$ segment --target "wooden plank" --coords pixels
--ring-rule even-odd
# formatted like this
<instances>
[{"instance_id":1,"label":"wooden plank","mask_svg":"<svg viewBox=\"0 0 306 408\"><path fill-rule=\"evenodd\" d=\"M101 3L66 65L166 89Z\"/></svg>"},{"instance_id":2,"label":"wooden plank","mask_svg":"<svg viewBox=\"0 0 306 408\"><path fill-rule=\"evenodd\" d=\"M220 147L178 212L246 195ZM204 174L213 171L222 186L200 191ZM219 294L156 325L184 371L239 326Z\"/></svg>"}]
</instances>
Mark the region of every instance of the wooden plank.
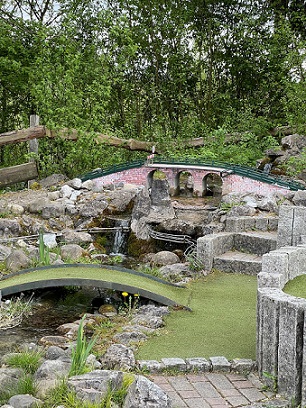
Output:
<instances>
[{"instance_id":1,"label":"wooden plank","mask_svg":"<svg viewBox=\"0 0 306 408\"><path fill-rule=\"evenodd\" d=\"M38 177L38 173L37 166L35 162L31 162L23 164L6 168L0 169L0 188L14 184L19 182L26 181L34 179Z\"/></svg>"},{"instance_id":2,"label":"wooden plank","mask_svg":"<svg viewBox=\"0 0 306 408\"><path fill-rule=\"evenodd\" d=\"M37 138L41 138L46 136L46 130L44 126L35 126L37 127L18 130L14 131L0 134L0 146L22 142Z\"/></svg>"}]
</instances>

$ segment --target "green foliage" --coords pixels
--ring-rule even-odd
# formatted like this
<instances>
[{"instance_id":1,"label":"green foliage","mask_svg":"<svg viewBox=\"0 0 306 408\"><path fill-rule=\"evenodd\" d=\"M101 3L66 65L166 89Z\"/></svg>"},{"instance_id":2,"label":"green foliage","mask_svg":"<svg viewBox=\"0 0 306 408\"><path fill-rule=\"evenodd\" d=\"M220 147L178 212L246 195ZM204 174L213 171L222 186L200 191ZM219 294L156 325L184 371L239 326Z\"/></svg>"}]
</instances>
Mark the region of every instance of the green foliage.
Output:
<instances>
[{"instance_id":1,"label":"green foliage","mask_svg":"<svg viewBox=\"0 0 306 408\"><path fill-rule=\"evenodd\" d=\"M41 362L42 356L42 352L32 351L27 350L19 353L15 353L9 356L7 360L7 364L12 367L19 368L20 368L27 374L34 374L38 368Z\"/></svg>"},{"instance_id":2,"label":"green foliage","mask_svg":"<svg viewBox=\"0 0 306 408\"><path fill-rule=\"evenodd\" d=\"M69 372L69 376L71 376L83 374L89 371L89 369L86 364L87 357L88 357L92 350L97 339L93 338L88 342L86 338L84 332L84 321L87 315L84 315L81 320L78 331L77 336L76 344L72 351L72 364Z\"/></svg>"},{"instance_id":3,"label":"green foliage","mask_svg":"<svg viewBox=\"0 0 306 408\"><path fill-rule=\"evenodd\" d=\"M301 152L299 156L295 157L294 156L290 157L286 163L285 168L287 174L291 176L295 176L305 170L306 166L306 149L304 148Z\"/></svg>"},{"instance_id":4,"label":"green foliage","mask_svg":"<svg viewBox=\"0 0 306 408\"><path fill-rule=\"evenodd\" d=\"M49 265L50 265L50 259L49 248L45 245L43 237L43 232L44 231L40 230L39 235L39 264L44 266Z\"/></svg>"}]
</instances>

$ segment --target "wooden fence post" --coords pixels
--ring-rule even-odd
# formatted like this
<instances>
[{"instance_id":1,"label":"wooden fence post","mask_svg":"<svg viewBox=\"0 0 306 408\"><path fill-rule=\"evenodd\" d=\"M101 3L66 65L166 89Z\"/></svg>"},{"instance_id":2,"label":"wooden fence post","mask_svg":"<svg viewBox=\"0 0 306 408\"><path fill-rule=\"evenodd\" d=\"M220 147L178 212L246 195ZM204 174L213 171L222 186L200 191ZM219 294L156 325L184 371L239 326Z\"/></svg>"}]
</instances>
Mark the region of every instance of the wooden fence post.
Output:
<instances>
[{"instance_id":1,"label":"wooden fence post","mask_svg":"<svg viewBox=\"0 0 306 408\"><path fill-rule=\"evenodd\" d=\"M29 141L29 153L35 153L37 156L38 152L38 139L32 139L30 140ZM39 125L39 116L37 115L30 115L30 127L34 127ZM29 189L30 185L35 181L33 180L29 180L28 183L28 187ZM30 157L30 162L34 162L36 161L35 158Z\"/></svg>"}]
</instances>

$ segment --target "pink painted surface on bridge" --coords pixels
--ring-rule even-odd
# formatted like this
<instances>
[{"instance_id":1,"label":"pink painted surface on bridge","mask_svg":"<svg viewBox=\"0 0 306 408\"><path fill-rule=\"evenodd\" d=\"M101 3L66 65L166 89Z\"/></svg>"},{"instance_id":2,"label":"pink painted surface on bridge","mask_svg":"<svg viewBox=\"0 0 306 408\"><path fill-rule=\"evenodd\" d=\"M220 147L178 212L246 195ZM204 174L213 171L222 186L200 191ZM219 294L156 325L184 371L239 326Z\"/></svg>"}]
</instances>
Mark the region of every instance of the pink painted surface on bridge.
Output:
<instances>
[{"instance_id":1,"label":"pink painted surface on bridge","mask_svg":"<svg viewBox=\"0 0 306 408\"><path fill-rule=\"evenodd\" d=\"M193 176L194 190L200 196L202 195L204 187L203 179L207 174L214 173L220 175L220 169L195 169L179 166L164 167L151 165L149 166L144 165L143 167L132 168L122 171L99 177L93 180L96 186L102 186L122 182L129 184L134 184L139 186L143 185L144 186L149 185L149 175L158 170L163 172L167 178L170 189L176 189L179 181L179 174L184 171L189 173ZM244 193L254 193L266 196L278 192L282 194L287 194L290 190L283 187L254 180L250 178L233 174L229 174L222 178L222 194L235 193L239 194Z\"/></svg>"}]
</instances>

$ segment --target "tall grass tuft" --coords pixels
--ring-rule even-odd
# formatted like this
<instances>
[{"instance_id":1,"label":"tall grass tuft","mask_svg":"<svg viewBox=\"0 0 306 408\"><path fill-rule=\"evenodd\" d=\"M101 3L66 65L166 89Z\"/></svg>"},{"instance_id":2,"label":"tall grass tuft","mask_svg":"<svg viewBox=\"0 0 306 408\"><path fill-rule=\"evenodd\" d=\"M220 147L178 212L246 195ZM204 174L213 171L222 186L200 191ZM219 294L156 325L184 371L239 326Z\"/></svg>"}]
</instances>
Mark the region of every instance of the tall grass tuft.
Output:
<instances>
[{"instance_id":1,"label":"tall grass tuft","mask_svg":"<svg viewBox=\"0 0 306 408\"><path fill-rule=\"evenodd\" d=\"M40 364L42 356L41 352L37 351L24 351L22 352L13 354L9 356L7 360L7 364L12 367L19 368L20 368L27 374L34 374L35 372L38 368Z\"/></svg>"},{"instance_id":2,"label":"tall grass tuft","mask_svg":"<svg viewBox=\"0 0 306 408\"><path fill-rule=\"evenodd\" d=\"M97 338L93 338L88 342L84 333L84 321L87 315L84 315L81 320L78 330L76 344L72 351L72 363L69 375L70 376L78 375L86 373L88 371L88 367L86 365L86 361L94 346Z\"/></svg>"}]
</instances>

